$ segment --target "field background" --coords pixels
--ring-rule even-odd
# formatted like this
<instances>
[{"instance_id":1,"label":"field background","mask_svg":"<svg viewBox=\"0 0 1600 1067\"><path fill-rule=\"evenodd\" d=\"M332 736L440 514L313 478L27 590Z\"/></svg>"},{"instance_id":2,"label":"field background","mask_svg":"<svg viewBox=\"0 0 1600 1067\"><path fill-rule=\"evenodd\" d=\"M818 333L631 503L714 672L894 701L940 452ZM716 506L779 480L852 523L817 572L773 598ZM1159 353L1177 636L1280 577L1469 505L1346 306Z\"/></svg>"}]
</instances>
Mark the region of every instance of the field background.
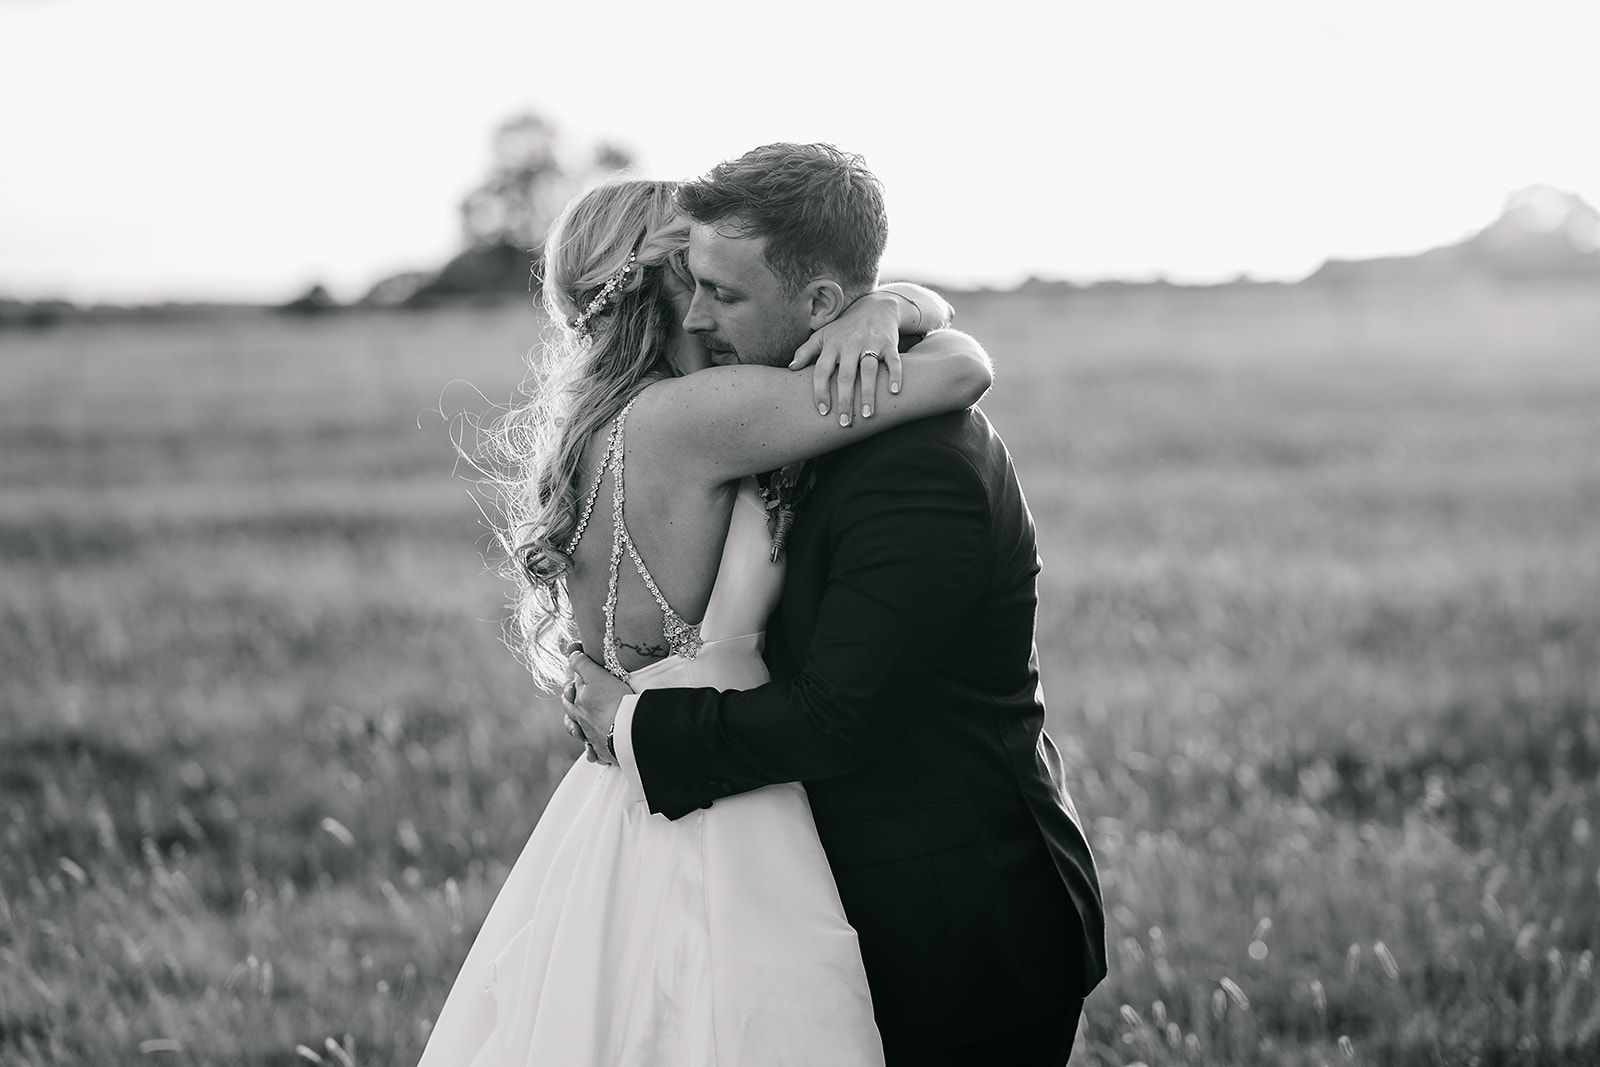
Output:
<instances>
[{"instance_id":1,"label":"field background","mask_svg":"<svg viewBox=\"0 0 1600 1067\"><path fill-rule=\"evenodd\" d=\"M1332 293L1306 287L1134 288L960 296L960 323L988 343L999 373L986 409L1015 452L1046 557L1038 634L1051 718L1098 854L1108 902L1112 976L1090 1000L1073 1064L1571 1064L1600 1062L1600 825L1600 300L1590 286ZM293 317L264 314L0 333L0 1064L412 1064L488 903L575 749L499 640L504 590L483 561L489 543L449 444L456 414L510 398L540 323L527 308Z\"/></svg>"}]
</instances>

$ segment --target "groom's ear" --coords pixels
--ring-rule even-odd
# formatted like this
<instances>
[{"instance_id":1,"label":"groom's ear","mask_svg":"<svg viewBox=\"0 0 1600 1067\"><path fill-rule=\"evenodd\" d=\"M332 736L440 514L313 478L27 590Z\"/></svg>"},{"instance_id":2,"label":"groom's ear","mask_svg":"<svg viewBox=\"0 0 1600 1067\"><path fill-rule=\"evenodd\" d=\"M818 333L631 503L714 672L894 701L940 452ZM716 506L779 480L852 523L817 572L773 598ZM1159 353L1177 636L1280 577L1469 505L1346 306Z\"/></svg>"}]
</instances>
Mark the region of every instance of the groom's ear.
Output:
<instances>
[{"instance_id":1,"label":"groom's ear","mask_svg":"<svg viewBox=\"0 0 1600 1067\"><path fill-rule=\"evenodd\" d=\"M850 304L840 284L829 278L819 278L809 282L804 291L804 295L809 304L809 329L813 332L838 318Z\"/></svg>"}]
</instances>

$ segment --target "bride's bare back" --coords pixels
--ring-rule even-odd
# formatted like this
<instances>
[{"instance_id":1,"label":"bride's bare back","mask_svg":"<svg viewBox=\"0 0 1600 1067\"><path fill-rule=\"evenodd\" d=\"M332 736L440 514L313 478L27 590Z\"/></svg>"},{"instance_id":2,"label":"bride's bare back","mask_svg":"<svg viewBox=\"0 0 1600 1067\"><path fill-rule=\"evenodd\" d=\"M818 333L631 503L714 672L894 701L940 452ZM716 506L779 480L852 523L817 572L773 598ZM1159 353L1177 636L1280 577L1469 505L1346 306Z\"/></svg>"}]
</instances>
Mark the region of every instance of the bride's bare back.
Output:
<instances>
[{"instance_id":1,"label":"bride's bare back","mask_svg":"<svg viewBox=\"0 0 1600 1067\"><path fill-rule=\"evenodd\" d=\"M693 466L663 464L664 450L653 446L655 394L662 382L643 391L633 403L622 433L623 512L626 531L660 594L684 622L697 625L704 616L717 573L737 491L737 482L708 484ZM601 466L615 422L592 435L584 453L585 490L600 482L587 530L573 553L567 584L583 647L598 660L602 656L614 534L615 480L609 472L601 477ZM625 550L618 562L615 613L616 656L624 670L636 670L669 656L665 613Z\"/></svg>"}]
</instances>

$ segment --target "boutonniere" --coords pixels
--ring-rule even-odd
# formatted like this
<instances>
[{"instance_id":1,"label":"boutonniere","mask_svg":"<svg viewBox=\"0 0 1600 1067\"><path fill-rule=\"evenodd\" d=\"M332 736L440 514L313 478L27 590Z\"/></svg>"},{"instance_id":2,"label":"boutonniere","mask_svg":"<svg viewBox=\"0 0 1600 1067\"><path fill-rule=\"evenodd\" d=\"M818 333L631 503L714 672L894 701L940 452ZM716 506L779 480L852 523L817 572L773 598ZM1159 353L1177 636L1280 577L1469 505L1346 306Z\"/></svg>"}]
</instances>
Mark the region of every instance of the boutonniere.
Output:
<instances>
[{"instance_id":1,"label":"boutonniere","mask_svg":"<svg viewBox=\"0 0 1600 1067\"><path fill-rule=\"evenodd\" d=\"M767 512L769 531L773 542L770 557L771 562L775 564L781 559L789 532L793 524L799 505L815 482L815 464L810 461L802 461L762 475L758 476L759 493Z\"/></svg>"}]
</instances>

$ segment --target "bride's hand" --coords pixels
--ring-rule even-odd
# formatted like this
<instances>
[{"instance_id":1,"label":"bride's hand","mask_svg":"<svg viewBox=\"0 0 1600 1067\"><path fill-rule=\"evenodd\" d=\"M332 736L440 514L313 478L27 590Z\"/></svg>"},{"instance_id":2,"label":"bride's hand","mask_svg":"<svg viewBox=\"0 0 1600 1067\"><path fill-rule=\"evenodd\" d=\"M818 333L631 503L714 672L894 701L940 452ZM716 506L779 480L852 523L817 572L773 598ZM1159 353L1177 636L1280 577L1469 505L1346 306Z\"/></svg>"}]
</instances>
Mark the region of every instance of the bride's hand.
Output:
<instances>
[{"instance_id":1,"label":"bride's hand","mask_svg":"<svg viewBox=\"0 0 1600 1067\"><path fill-rule=\"evenodd\" d=\"M631 692L628 686L586 656L579 645L568 645L571 679L562 692L563 707L569 720L577 726L579 732L573 735L586 743L590 760L608 764L617 762L609 744L621 700Z\"/></svg>"},{"instance_id":2,"label":"bride's hand","mask_svg":"<svg viewBox=\"0 0 1600 1067\"><path fill-rule=\"evenodd\" d=\"M901 303L893 294L876 290L857 299L837 319L817 330L797 351L789 369L798 370L813 364L814 398L820 414L827 415L832 409L830 394L836 391L841 425L847 425L854 414L870 419L877 392L880 366L888 371L890 393L900 392L902 365L899 347Z\"/></svg>"}]
</instances>

